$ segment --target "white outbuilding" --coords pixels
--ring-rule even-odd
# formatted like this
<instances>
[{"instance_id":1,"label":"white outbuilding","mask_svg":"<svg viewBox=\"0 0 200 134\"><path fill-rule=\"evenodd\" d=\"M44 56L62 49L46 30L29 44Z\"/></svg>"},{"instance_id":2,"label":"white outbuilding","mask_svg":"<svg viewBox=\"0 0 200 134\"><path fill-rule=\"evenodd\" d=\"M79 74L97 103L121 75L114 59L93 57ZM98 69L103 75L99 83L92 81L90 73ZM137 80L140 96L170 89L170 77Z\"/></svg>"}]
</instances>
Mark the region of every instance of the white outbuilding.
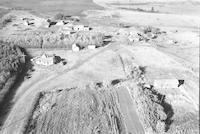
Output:
<instances>
[{"instance_id":1,"label":"white outbuilding","mask_svg":"<svg viewBox=\"0 0 200 134\"><path fill-rule=\"evenodd\" d=\"M89 31L90 29L90 27L88 26L84 26L84 30L83 28L84 31Z\"/></svg>"},{"instance_id":2,"label":"white outbuilding","mask_svg":"<svg viewBox=\"0 0 200 134\"><path fill-rule=\"evenodd\" d=\"M134 42L134 36L129 35L128 38L130 42Z\"/></svg>"},{"instance_id":3,"label":"white outbuilding","mask_svg":"<svg viewBox=\"0 0 200 134\"><path fill-rule=\"evenodd\" d=\"M68 25L64 25L62 28L63 30L67 30L72 31L72 26Z\"/></svg>"},{"instance_id":4,"label":"white outbuilding","mask_svg":"<svg viewBox=\"0 0 200 134\"><path fill-rule=\"evenodd\" d=\"M73 44L72 47L72 51L76 52L80 51L80 48L76 45L78 44Z\"/></svg>"},{"instance_id":5,"label":"white outbuilding","mask_svg":"<svg viewBox=\"0 0 200 134\"><path fill-rule=\"evenodd\" d=\"M26 27L27 26L29 25L28 21L24 21L23 23Z\"/></svg>"},{"instance_id":6,"label":"white outbuilding","mask_svg":"<svg viewBox=\"0 0 200 134\"><path fill-rule=\"evenodd\" d=\"M84 25L76 25L73 27L74 31L83 31L84 29Z\"/></svg>"},{"instance_id":7,"label":"white outbuilding","mask_svg":"<svg viewBox=\"0 0 200 134\"><path fill-rule=\"evenodd\" d=\"M179 86L179 80L175 79L156 79L158 80L154 80L153 87L156 89L165 89L174 88L178 88Z\"/></svg>"},{"instance_id":8,"label":"white outbuilding","mask_svg":"<svg viewBox=\"0 0 200 134\"><path fill-rule=\"evenodd\" d=\"M75 25L73 28L74 31L89 31L90 29L90 27L89 26L79 25Z\"/></svg>"},{"instance_id":9,"label":"white outbuilding","mask_svg":"<svg viewBox=\"0 0 200 134\"><path fill-rule=\"evenodd\" d=\"M64 21L60 20L62 21L58 21L56 24L57 26L61 26L65 25Z\"/></svg>"},{"instance_id":10,"label":"white outbuilding","mask_svg":"<svg viewBox=\"0 0 200 134\"><path fill-rule=\"evenodd\" d=\"M96 47L95 45L88 45L88 49L94 50Z\"/></svg>"}]
</instances>

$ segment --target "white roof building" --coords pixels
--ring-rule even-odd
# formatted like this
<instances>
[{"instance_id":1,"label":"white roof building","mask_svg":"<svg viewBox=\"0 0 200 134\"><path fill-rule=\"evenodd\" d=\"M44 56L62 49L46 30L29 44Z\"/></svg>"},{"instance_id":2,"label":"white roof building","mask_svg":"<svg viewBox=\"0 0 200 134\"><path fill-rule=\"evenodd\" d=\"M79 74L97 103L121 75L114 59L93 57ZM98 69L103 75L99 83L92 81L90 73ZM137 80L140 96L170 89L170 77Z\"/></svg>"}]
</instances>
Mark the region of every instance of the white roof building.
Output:
<instances>
[{"instance_id":1,"label":"white roof building","mask_svg":"<svg viewBox=\"0 0 200 134\"><path fill-rule=\"evenodd\" d=\"M96 47L95 45L88 45L88 49L94 50Z\"/></svg>"},{"instance_id":2,"label":"white roof building","mask_svg":"<svg viewBox=\"0 0 200 134\"><path fill-rule=\"evenodd\" d=\"M76 25L73 27L74 31L83 31L84 29L84 25Z\"/></svg>"},{"instance_id":3,"label":"white roof building","mask_svg":"<svg viewBox=\"0 0 200 134\"><path fill-rule=\"evenodd\" d=\"M130 35L129 37L128 35L128 38L130 42L134 42L134 37Z\"/></svg>"},{"instance_id":4,"label":"white roof building","mask_svg":"<svg viewBox=\"0 0 200 134\"><path fill-rule=\"evenodd\" d=\"M28 22L28 21L24 21L23 23L26 27L27 26L29 25Z\"/></svg>"},{"instance_id":5,"label":"white roof building","mask_svg":"<svg viewBox=\"0 0 200 134\"><path fill-rule=\"evenodd\" d=\"M159 80L154 80L153 86L155 87L153 88L160 89L165 89L174 88L178 88L179 86L179 80L175 79L157 79Z\"/></svg>"},{"instance_id":6,"label":"white roof building","mask_svg":"<svg viewBox=\"0 0 200 134\"><path fill-rule=\"evenodd\" d=\"M76 52L80 51L80 48L75 44L73 44L72 47L72 51Z\"/></svg>"},{"instance_id":7,"label":"white roof building","mask_svg":"<svg viewBox=\"0 0 200 134\"><path fill-rule=\"evenodd\" d=\"M59 21L55 24L58 26L62 26L65 25L64 21Z\"/></svg>"},{"instance_id":8,"label":"white roof building","mask_svg":"<svg viewBox=\"0 0 200 134\"><path fill-rule=\"evenodd\" d=\"M74 27L73 25L73 30L76 31L89 31L90 29L90 27L89 26L79 25L75 25Z\"/></svg>"},{"instance_id":9,"label":"white roof building","mask_svg":"<svg viewBox=\"0 0 200 134\"><path fill-rule=\"evenodd\" d=\"M68 25L66 25L61 28L64 30L70 30L71 31L72 30L72 26Z\"/></svg>"},{"instance_id":10,"label":"white roof building","mask_svg":"<svg viewBox=\"0 0 200 134\"><path fill-rule=\"evenodd\" d=\"M47 55L48 54L43 54L40 56L36 57L30 60L33 62L34 62L39 65L49 66L55 64L55 56Z\"/></svg>"},{"instance_id":11,"label":"white roof building","mask_svg":"<svg viewBox=\"0 0 200 134\"><path fill-rule=\"evenodd\" d=\"M90 27L88 26L84 26L83 32L84 31L89 31L90 29Z\"/></svg>"},{"instance_id":12,"label":"white roof building","mask_svg":"<svg viewBox=\"0 0 200 134\"><path fill-rule=\"evenodd\" d=\"M67 29L60 28L58 31L60 34L64 34L69 35L71 34L71 31Z\"/></svg>"}]
</instances>

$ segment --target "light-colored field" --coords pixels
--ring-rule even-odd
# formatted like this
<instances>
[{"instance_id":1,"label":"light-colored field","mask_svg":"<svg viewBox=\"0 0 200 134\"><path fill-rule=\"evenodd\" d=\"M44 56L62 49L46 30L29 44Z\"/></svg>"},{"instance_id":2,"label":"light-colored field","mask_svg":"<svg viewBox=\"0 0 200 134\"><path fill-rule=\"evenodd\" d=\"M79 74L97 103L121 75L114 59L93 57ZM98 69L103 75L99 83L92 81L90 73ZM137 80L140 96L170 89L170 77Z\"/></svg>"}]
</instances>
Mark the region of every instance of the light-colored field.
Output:
<instances>
[{"instance_id":1,"label":"light-colored field","mask_svg":"<svg viewBox=\"0 0 200 134\"><path fill-rule=\"evenodd\" d=\"M160 13L174 14L178 14L185 15L185 14L195 16L199 16L200 11L199 9L200 5L200 1L198 0L175 0L177 1L171 0L142 0L144 1L136 0L94 0L94 2L98 4L107 8L121 8L132 11L138 11L151 12L153 7L153 11Z\"/></svg>"},{"instance_id":2,"label":"light-colored field","mask_svg":"<svg viewBox=\"0 0 200 134\"><path fill-rule=\"evenodd\" d=\"M3 6L11 8L25 9L36 12L37 14L54 15L60 12L65 13L68 15L81 15L81 12L85 10L92 9L101 9L101 7L93 3L92 0L80 0L76 1L68 0L31 0L1 0L0 3L1 6Z\"/></svg>"},{"instance_id":3,"label":"light-colored field","mask_svg":"<svg viewBox=\"0 0 200 134\"><path fill-rule=\"evenodd\" d=\"M115 91L109 90L101 90L97 91L92 88L86 87L87 88L76 89L78 88L72 89L65 89L61 92L49 93L43 94L41 98L39 98L39 103L36 108L32 116L26 129L25 133L34 133L38 134L45 133L51 134L56 133L114 133L118 134L122 133L126 133L125 127L120 109L117 104L117 97ZM33 123L34 127L30 125Z\"/></svg>"}]
</instances>

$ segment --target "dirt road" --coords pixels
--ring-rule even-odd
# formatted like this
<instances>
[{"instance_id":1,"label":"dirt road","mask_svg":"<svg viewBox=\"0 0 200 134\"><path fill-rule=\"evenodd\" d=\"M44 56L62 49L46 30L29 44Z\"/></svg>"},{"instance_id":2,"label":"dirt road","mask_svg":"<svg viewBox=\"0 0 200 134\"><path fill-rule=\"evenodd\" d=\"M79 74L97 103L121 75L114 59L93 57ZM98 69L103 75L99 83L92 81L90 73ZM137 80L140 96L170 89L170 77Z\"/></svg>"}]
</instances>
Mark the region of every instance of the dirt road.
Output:
<instances>
[{"instance_id":1,"label":"dirt road","mask_svg":"<svg viewBox=\"0 0 200 134\"><path fill-rule=\"evenodd\" d=\"M142 126L136 111L136 107L133 102L133 100L132 100L128 91L125 87L119 87L117 90L118 97L120 106L120 108L122 111L123 117L124 117L127 130L128 133L135 134L145 134L144 130Z\"/></svg>"}]
</instances>

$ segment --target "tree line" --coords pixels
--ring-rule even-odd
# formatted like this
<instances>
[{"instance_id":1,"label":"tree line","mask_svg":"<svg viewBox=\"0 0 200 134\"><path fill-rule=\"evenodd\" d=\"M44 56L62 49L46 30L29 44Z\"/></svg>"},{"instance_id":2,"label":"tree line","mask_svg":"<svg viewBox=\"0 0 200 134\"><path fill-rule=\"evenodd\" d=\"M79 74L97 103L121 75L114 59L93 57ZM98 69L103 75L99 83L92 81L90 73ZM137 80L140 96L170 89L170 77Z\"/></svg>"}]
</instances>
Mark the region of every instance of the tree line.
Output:
<instances>
[{"instance_id":1,"label":"tree line","mask_svg":"<svg viewBox=\"0 0 200 134\"><path fill-rule=\"evenodd\" d=\"M24 55L23 57L23 52L21 50L18 46L3 42L4 41L0 41L0 101L2 100L4 96L8 91L10 87L14 82L14 79L10 79L12 78L16 78L16 77L20 71L22 71L23 66L25 62Z\"/></svg>"},{"instance_id":2,"label":"tree line","mask_svg":"<svg viewBox=\"0 0 200 134\"><path fill-rule=\"evenodd\" d=\"M19 46L25 48L64 48L71 49L73 44L75 43L79 45L79 46L83 48L88 46L89 45L94 45L98 47L102 46L103 45L104 35L101 33L97 32L93 32L87 31L89 32L83 31L85 32L79 32L71 34L66 34L61 32L53 31L55 32L49 31L36 31L38 32L30 31L32 32L21 33L23 34L12 35L8 37L3 37L2 40L9 43L18 45Z\"/></svg>"}]
</instances>

